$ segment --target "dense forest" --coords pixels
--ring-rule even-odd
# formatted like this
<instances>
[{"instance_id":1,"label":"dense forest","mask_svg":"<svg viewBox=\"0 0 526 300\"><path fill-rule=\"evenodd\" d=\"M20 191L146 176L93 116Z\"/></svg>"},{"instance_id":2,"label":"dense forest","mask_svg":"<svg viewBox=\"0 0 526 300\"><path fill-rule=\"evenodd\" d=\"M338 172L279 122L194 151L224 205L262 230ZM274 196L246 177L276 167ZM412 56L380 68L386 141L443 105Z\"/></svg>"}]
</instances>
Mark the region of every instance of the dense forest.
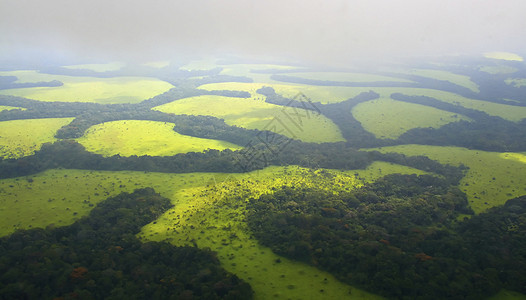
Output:
<instances>
[{"instance_id":1,"label":"dense forest","mask_svg":"<svg viewBox=\"0 0 526 300\"><path fill-rule=\"evenodd\" d=\"M465 194L445 180L430 176L389 175L356 191L336 193L314 188L286 187L250 200L247 217L248 223L258 240L283 256L308 263L331 272L341 280L378 293L389 298L404 299L480 299L497 292L503 288L526 292L526 277L524 273L526 262L523 251L526 246L526 197L509 200L504 207L495 208L486 213L461 221L456 220L463 214L472 214L468 206Z\"/></svg>"},{"instance_id":2,"label":"dense forest","mask_svg":"<svg viewBox=\"0 0 526 300\"><path fill-rule=\"evenodd\" d=\"M219 262L212 252L191 247L176 247L166 242L142 242L135 236L143 226L153 221L172 206L169 199L163 198L148 188L110 198L98 204L89 215L69 226L55 228L51 226L45 229L20 230L11 235L0 239L0 250L2 254L0 265L0 298L5 299L189 299L252 299L252 291L249 285L220 267Z\"/></svg>"}]
</instances>

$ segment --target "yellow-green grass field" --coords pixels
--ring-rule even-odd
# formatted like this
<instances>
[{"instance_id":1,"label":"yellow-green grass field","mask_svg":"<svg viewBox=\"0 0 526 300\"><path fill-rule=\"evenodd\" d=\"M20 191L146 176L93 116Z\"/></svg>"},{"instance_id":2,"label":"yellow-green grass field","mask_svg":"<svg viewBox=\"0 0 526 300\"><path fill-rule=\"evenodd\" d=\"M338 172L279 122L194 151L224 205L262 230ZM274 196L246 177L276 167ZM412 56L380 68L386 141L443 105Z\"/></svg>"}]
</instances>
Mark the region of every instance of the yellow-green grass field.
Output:
<instances>
[{"instance_id":1,"label":"yellow-green grass field","mask_svg":"<svg viewBox=\"0 0 526 300\"><path fill-rule=\"evenodd\" d=\"M505 83L514 87L519 88L523 86L526 86L526 79L524 78L509 78L505 80Z\"/></svg>"},{"instance_id":2,"label":"yellow-green grass field","mask_svg":"<svg viewBox=\"0 0 526 300\"><path fill-rule=\"evenodd\" d=\"M268 130L277 133L306 142L315 142L315 143L344 141L339 128L329 119L322 115L312 111L298 108L284 107L248 98L239 98L209 95L206 95L182 99L153 108L153 109L167 113L177 114L200 115L206 115L224 119L227 124L250 129Z\"/></svg>"},{"instance_id":3,"label":"yellow-green grass field","mask_svg":"<svg viewBox=\"0 0 526 300\"><path fill-rule=\"evenodd\" d=\"M271 74L263 74L250 72L253 70L292 70L297 69L297 67L284 65L270 64L233 64L223 65L217 64L217 59L211 57L200 60L193 61L181 67L180 69L189 71L196 70L210 70L219 67L223 69L220 74L224 75L241 76L245 76L251 78L256 82L277 83L277 81L270 79Z\"/></svg>"},{"instance_id":4,"label":"yellow-green grass field","mask_svg":"<svg viewBox=\"0 0 526 300\"><path fill-rule=\"evenodd\" d=\"M394 93L401 93L410 96L424 96L431 97L443 102L459 105L468 108L485 112L492 116L497 116L507 120L518 122L526 117L526 107L508 105L467 98L454 93L432 89L414 88L384 87L350 87L348 92L350 96L357 95L363 92L373 91L379 94L383 98L390 98L390 95Z\"/></svg>"},{"instance_id":5,"label":"yellow-green grass field","mask_svg":"<svg viewBox=\"0 0 526 300\"><path fill-rule=\"evenodd\" d=\"M91 70L96 72L100 72L115 71L119 70L126 66L126 64L122 62L110 62L112 63L98 64L88 64L74 65L64 66L64 68L71 69L82 69Z\"/></svg>"},{"instance_id":6,"label":"yellow-green grass field","mask_svg":"<svg viewBox=\"0 0 526 300\"><path fill-rule=\"evenodd\" d=\"M31 119L4 121L0 122L0 158L18 158L30 155L41 148L42 144L55 141L54 135L56 134L57 130L71 122L74 118L51 118L47 119Z\"/></svg>"},{"instance_id":7,"label":"yellow-green grass field","mask_svg":"<svg viewBox=\"0 0 526 300\"><path fill-rule=\"evenodd\" d=\"M463 115L457 114L422 105L398 101L388 98L377 99L361 103L356 106L352 109L352 114L362 125L364 129L372 133L378 138L396 139L401 135L411 129L416 128L428 128L426 127L438 128L446 124L462 120L471 120Z\"/></svg>"},{"instance_id":8,"label":"yellow-green grass field","mask_svg":"<svg viewBox=\"0 0 526 300\"><path fill-rule=\"evenodd\" d=\"M373 91L377 93L383 98L390 98L391 94L396 93L400 93L411 96L424 96L431 97L443 102L459 105L472 109L482 111L492 116L497 116L507 120L518 122L526 117L526 107L508 105L486 101L471 99L454 93L432 89L416 88L392 87L348 87L326 86L317 86L286 84L256 83L242 83L228 82L222 83L205 84L198 88L208 90L229 90L246 91L250 93L254 99L265 99L262 95L256 93L256 90L264 86L273 87L276 93L288 98L294 98L300 92L312 100L312 102L321 102L322 104L333 103L337 103L354 97L364 92Z\"/></svg>"},{"instance_id":9,"label":"yellow-green grass field","mask_svg":"<svg viewBox=\"0 0 526 300\"><path fill-rule=\"evenodd\" d=\"M237 150L243 148L237 145L224 141L194 137L180 134L173 130L175 124L162 122L135 120L122 120L103 123L90 127L82 137L76 140L89 151L107 156L119 155L124 156L130 156L134 155L141 156L145 155L154 156L171 156L179 153L196 152L201 152L207 149L214 149L221 150L228 149Z\"/></svg>"},{"instance_id":10,"label":"yellow-green grass field","mask_svg":"<svg viewBox=\"0 0 526 300\"><path fill-rule=\"evenodd\" d=\"M413 82L413 81L406 79L389 76L385 76L381 75L365 73L343 72L295 72L291 73L286 73L282 74L311 80L334 81L343 82L358 82L362 83L373 82Z\"/></svg>"},{"instance_id":11,"label":"yellow-green grass field","mask_svg":"<svg viewBox=\"0 0 526 300\"><path fill-rule=\"evenodd\" d=\"M0 111L5 111L18 109L21 110L26 110L26 108L19 107L7 106L0 105Z\"/></svg>"},{"instance_id":12,"label":"yellow-green grass field","mask_svg":"<svg viewBox=\"0 0 526 300\"><path fill-rule=\"evenodd\" d=\"M254 82L269 83L279 83L279 81L276 81L270 78L272 74L256 73L252 72L252 70L274 70L272 69L281 70L293 70L298 68L291 66L280 65L266 64L233 64L229 65L217 65L223 68L220 74L224 75L241 76L245 76L251 78Z\"/></svg>"},{"instance_id":13,"label":"yellow-green grass field","mask_svg":"<svg viewBox=\"0 0 526 300\"><path fill-rule=\"evenodd\" d=\"M267 248L262 246L250 235L244 218L246 198L232 197L241 194L248 196L256 196L282 186L314 185L329 189L352 189L391 173L422 174L420 170L382 162L376 162L364 170L343 171L331 170L312 170L294 166L282 167L269 167L263 170L240 174L214 173L198 173L176 174L125 171L51 170L30 176L0 180L0 236L7 235L18 229L53 226L66 226L88 214L94 205L107 198L124 191L130 192L137 188L152 187L163 196L171 199L175 207L168 211L155 222L145 226L139 236L148 240L167 240L176 245L196 245L200 247L208 247L217 252L223 266L251 284L256 292L256 299L309 299L313 295L318 299L380 299L373 295L341 283L329 274L312 267L277 256ZM334 176L322 176L325 171ZM279 257L282 263L275 263Z\"/></svg>"},{"instance_id":14,"label":"yellow-green grass field","mask_svg":"<svg viewBox=\"0 0 526 300\"><path fill-rule=\"evenodd\" d=\"M16 76L20 79L16 82L34 82L58 80L64 83L64 86L54 87L39 87L0 90L0 94L17 96L42 101L83 102L92 102L104 104L127 103L137 103L163 93L174 87L171 84L157 79L145 77L120 77L108 78L80 77L57 75L42 74L35 71L11 71L7 72L0 72L0 75L7 76Z\"/></svg>"},{"instance_id":15,"label":"yellow-green grass field","mask_svg":"<svg viewBox=\"0 0 526 300\"><path fill-rule=\"evenodd\" d=\"M472 81L469 76L457 74L447 71L442 70L424 69L410 69L405 73L409 74L431 78L439 80L447 81L469 89L476 93L480 92L478 85Z\"/></svg>"},{"instance_id":16,"label":"yellow-green grass field","mask_svg":"<svg viewBox=\"0 0 526 300\"><path fill-rule=\"evenodd\" d=\"M354 97L365 91L366 92L371 90L374 88L361 88L337 86L316 86L300 84L266 83L261 82L249 83L223 82L225 83L215 83L202 85L198 88L210 91L217 90L228 90L245 91L250 93L253 99L264 100L264 96L255 92L259 89L265 86L273 88L277 94L281 95L286 98L293 99L300 96L301 93L313 102L319 102L323 104L333 103L337 103Z\"/></svg>"},{"instance_id":17,"label":"yellow-green grass field","mask_svg":"<svg viewBox=\"0 0 526 300\"><path fill-rule=\"evenodd\" d=\"M484 53L484 57L488 58L504 60L517 61L523 61L523 59L521 56L514 53L506 52L486 52L488 53Z\"/></svg>"},{"instance_id":18,"label":"yellow-green grass field","mask_svg":"<svg viewBox=\"0 0 526 300\"><path fill-rule=\"evenodd\" d=\"M282 186L313 186L334 190L352 189L362 185L363 181L354 175L360 171L360 175L371 174L371 178L377 178L390 172L413 173L414 169L382 163L378 163L366 170L354 171L343 171L324 170L334 176L323 176L321 172L292 166L286 167L270 167L263 170L242 174L234 174L226 179L208 187L199 187L180 190L176 195L178 205L158 219L156 224L151 223L144 227L140 236L148 240L168 240L176 245L195 245L209 248L218 253L218 257L226 269L236 274L241 278L248 281L256 292L256 299L377 299L377 297L355 288L350 287L339 282L331 275L309 266L274 255L268 248L262 246L252 237L245 221L246 199L260 195Z\"/></svg>"},{"instance_id":19,"label":"yellow-green grass field","mask_svg":"<svg viewBox=\"0 0 526 300\"><path fill-rule=\"evenodd\" d=\"M393 152L402 153L408 155L423 155L446 164L457 165L463 164L470 168L465 176L460 183L460 188L465 191L468 197L470 205L476 213L480 213L491 207L504 204L508 200L515 197L521 196L526 194L526 155L523 153L509 153L489 152L456 147L448 147L417 145L404 145L402 146L386 147L375 149L384 152Z\"/></svg>"},{"instance_id":20,"label":"yellow-green grass field","mask_svg":"<svg viewBox=\"0 0 526 300\"><path fill-rule=\"evenodd\" d=\"M491 74L510 74L514 73L518 71L519 70L513 67L504 65L488 66L483 65L478 68L480 71L485 72Z\"/></svg>"}]
</instances>

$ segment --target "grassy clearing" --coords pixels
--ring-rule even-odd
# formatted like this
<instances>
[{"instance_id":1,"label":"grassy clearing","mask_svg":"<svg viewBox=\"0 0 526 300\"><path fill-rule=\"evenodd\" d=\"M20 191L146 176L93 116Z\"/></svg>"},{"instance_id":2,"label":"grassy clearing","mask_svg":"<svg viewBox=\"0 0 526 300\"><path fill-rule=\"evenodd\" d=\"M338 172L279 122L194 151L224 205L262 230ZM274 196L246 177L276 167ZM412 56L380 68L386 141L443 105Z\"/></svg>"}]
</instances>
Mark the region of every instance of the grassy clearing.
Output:
<instances>
[{"instance_id":1,"label":"grassy clearing","mask_svg":"<svg viewBox=\"0 0 526 300\"><path fill-rule=\"evenodd\" d=\"M467 194L470 205L476 213L480 213L491 207L504 204L509 199L526 194L526 156L522 153L508 153L488 152L477 150L469 150L465 148L416 145L402 145L404 146L386 147L375 149L384 152L396 152L408 155L424 155L444 163L455 165L464 164L470 168L466 175L460 182L460 188Z\"/></svg>"},{"instance_id":2,"label":"grassy clearing","mask_svg":"<svg viewBox=\"0 0 526 300\"><path fill-rule=\"evenodd\" d=\"M357 95L363 92L367 92L371 90L379 94L383 98L390 98L390 95L394 93L400 93L411 96L424 96L431 97L444 102L463 106L464 107L485 112L492 116L497 116L507 120L514 121L516 122L526 118L526 107L514 106L467 98L454 93L431 89L414 88L380 87L352 87L349 92Z\"/></svg>"},{"instance_id":3,"label":"grassy clearing","mask_svg":"<svg viewBox=\"0 0 526 300\"><path fill-rule=\"evenodd\" d=\"M451 72L442 70L424 69L412 69L407 72L409 74L431 78L439 80L448 81L454 84L465 87L477 93L480 92L478 85L472 81L469 76L456 74Z\"/></svg>"},{"instance_id":4,"label":"grassy clearing","mask_svg":"<svg viewBox=\"0 0 526 300\"><path fill-rule=\"evenodd\" d=\"M152 187L165 197L171 198L178 188L204 185L214 174L197 173L187 174L175 174L123 171L119 172L79 170L61 170L50 170L31 176L0 180L0 235L6 235L19 228L25 229L39 227L43 228L51 224L58 226L68 225L83 216L88 214L94 205L110 196L114 196L123 191L130 192L138 188Z\"/></svg>"},{"instance_id":5,"label":"grassy clearing","mask_svg":"<svg viewBox=\"0 0 526 300\"><path fill-rule=\"evenodd\" d=\"M213 58L206 58L204 59L190 62L179 69L181 69L190 71L195 70L209 70L220 67L222 70L220 74L224 75L241 76L245 76L253 79L254 82L279 83L271 79L270 78L271 74L266 74L252 73L251 70L292 70L297 69L297 67L284 65L268 64L235 64L221 65L217 64L217 59Z\"/></svg>"},{"instance_id":6,"label":"grassy clearing","mask_svg":"<svg viewBox=\"0 0 526 300\"><path fill-rule=\"evenodd\" d=\"M71 122L74 118L50 118L48 119L38 119L16 120L6 121L0 122L0 158L18 158L30 155L41 148L42 144L55 141L54 136L57 130Z\"/></svg>"},{"instance_id":7,"label":"grassy clearing","mask_svg":"<svg viewBox=\"0 0 526 300\"><path fill-rule=\"evenodd\" d=\"M301 78L313 80L331 81L346 82L358 82L362 83L371 82L413 82L413 81L401 78L373 74L363 73L339 72L293 72L295 73L286 74L284 75L288 75Z\"/></svg>"},{"instance_id":8,"label":"grassy clearing","mask_svg":"<svg viewBox=\"0 0 526 300\"><path fill-rule=\"evenodd\" d=\"M504 60L517 61L523 61L523 58L520 56L516 54L508 52L486 52L488 53L484 53L484 57L488 58Z\"/></svg>"},{"instance_id":9,"label":"grassy clearing","mask_svg":"<svg viewBox=\"0 0 526 300\"><path fill-rule=\"evenodd\" d=\"M149 240L168 240L177 245L191 245L196 244L200 247L208 247L217 252L223 266L251 284L256 292L256 299L282 298L309 299L314 296L318 299L380 299L373 295L341 283L329 274L312 267L277 256L267 248L260 245L252 238L244 221L245 198L240 197L228 198L234 201L226 203L226 196L241 192L255 196L282 185L318 185L328 189L348 189L360 186L363 181L370 181L390 173L423 173L415 169L381 162L376 162L365 170L346 171L326 170L315 171L294 166L282 167L270 167L260 171L242 174L204 173L175 174L123 171L119 172L79 170L49 170L32 176L0 180L0 235L6 235L19 228L28 228L69 225L81 217L87 215L94 205L106 198L124 191L129 192L142 187L152 187L163 196L171 199L175 207L167 212L157 220L143 228L140 237ZM328 172L333 176L322 176Z\"/></svg>"},{"instance_id":10,"label":"grassy clearing","mask_svg":"<svg viewBox=\"0 0 526 300\"><path fill-rule=\"evenodd\" d=\"M464 116L457 114L422 105L398 101L388 98L380 98L359 104L352 109L352 114L362 125L364 129L372 133L378 138L384 138L395 139L407 131L414 128L424 128L429 127L438 128L446 124L462 120L471 120Z\"/></svg>"},{"instance_id":11,"label":"grassy clearing","mask_svg":"<svg viewBox=\"0 0 526 300\"><path fill-rule=\"evenodd\" d=\"M15 109L26 110L26 108L19 107L7 106L0 105L0 112L3 111L13 110Z\"/></svg>"},{"instance_id":12,"label":"grassy clearing","mask_svg":"<svg viewBox=\"0 0 526 300\"><path fill-rule=\"evenodd\" d=\"M510 66L503 65L499 65L497 66L481 66L478 68L480 71L495 75L498 74L510 74L514 73L518 71L519 70L515 68Z\"/></svg>"},{"instance_id":13,"label":"grassy clearing","mask_svg":"<svg viewBox=\"0 0 526 300\"><path fill-rule=\"evenodd\" d=\"M214 149L221 150L228 149L237 150L242 148L237 145L223 141L193 137L179 134L173 130L174 124L161 122L132 120L127 120L123 121L114 121L96 125L89 128L83 137L76 140L88 150L106 156L110 156L118 154L122 156L142 155L159 156L168 156L180 153L195 152L201 152L207 149Z\"/></svg>"},{"instance_id":14,"label":"grassy clearing","mask_svg":"<svg viewBox=\"0 0 526 300\"><path fill-rule=\"evenodd\" d=\"M524 78L509 78L505 80L505 83L512 86L516 88L519 88L523 86L526 86L526 79Z\"/></svg>"},{"instance_id":15,"label":"grassy clearing","mask_svg":"<svg viewBox=\"0 0 526 300\"><path fill-rule=\"evenodd\" d=\"M371 90L377 90L378 88L359 87L327 86L315 86L299 84L264 83L243 83L228 82L224 83L220 83L206 84L199 87L200 89L209 90L232 90L245 91L251 93L253 99L263 100L264 96L256 93L257 90L264 86L272 87L276 93L285 97L292 99L302 93L313 102L319 102L323 104L338 103L358 95L363 92L367 92ZM388 96L392 93L383 93Z\"/></svg>"},{"instance_id":16,"label":"grassy clearing","mask_svg":"<svg viewBox=\"0 0 526 300\"><path fill-rule=\"evenodd\" d=\"M122 62L110 62L112 63L100 64L86 64L76 65L64 66L64 68L71 69L82 69L91 70L96 72L100 72L115 71L119 70L126 66L126 64Z\"/></svg>"},{"instance_id":17,"label":"grassy clearing","mask_svg":"<svg viewBox=\"0 0 526 300\"><path fill-rule=\"evenodd\" d=\"M9 76L7 75L16 76L20 79L16 82L33 82L59 80L65 84L59 87L41 87L0 90L0 94L18 96L41 101L83 102L92 102L105 104L126 103L137 103L154 96L165 92L173 87L171 84L157 79L144 77L122 77L108 78L80 77L44 74L33 71L13 71L9 72L0 72L0 75Z\"/></svg>"},{"instance_id":18,"label":"grassy clearing","mask_svg":"<svg viewBox=\"0 0 526 300\"><path fill-rule=\"evenodd\" d=\"M273 132L282 134L288 137L301 140L305 142L314 142L318 143L327 142L335 142L344 140L338 127L330 120L324 116L307 110L280 106L252 99L236 98L220 96L206 95L177 100L173 102L153 108L163 112L177 114L208 115L224 119L227 124L250 129L268 130Z\"/></svg>"},{"instance_id":19,"label":"grassy clearing","mask_svg":"<svg viewBox=\"0 0 526 300\"><path fill-rule=\"evenodd\" d=\"M368 176L367 181L392 173L413 173L414 169L378 162L371 166L366 170L347 171L321 170L316 171L292 166L286 167L270 167L263 170L244 174L234 174L226 178L218 179L213 185L180 190L175 196L178 205L158 219L156 224L152 223L144 227L140 235L143 239L154 240L167 240L176 245L196 245L200 247L208 247L217 252L218 256L224 267L250 283L256 293L256 299L313 299L376 299L377 297L359 290L350 287L337 281L333 276L309 266L277 256L267 248L262 246L252 237L244 220L246 204L246 198L258 196L282 185L297 186L307 186L311 185L332 190L351 189L361 186L363 181L356 176ZM325 171L333 176L324 176Z\"/></svg>"}]
</instances>

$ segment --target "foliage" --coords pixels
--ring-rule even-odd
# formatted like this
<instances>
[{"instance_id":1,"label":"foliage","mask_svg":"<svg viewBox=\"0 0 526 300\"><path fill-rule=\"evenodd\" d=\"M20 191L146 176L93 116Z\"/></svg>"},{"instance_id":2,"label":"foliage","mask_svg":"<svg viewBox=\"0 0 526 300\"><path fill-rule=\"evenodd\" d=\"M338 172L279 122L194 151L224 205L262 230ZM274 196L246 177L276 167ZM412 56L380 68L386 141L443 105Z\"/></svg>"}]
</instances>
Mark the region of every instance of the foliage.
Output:
<instances>
[{"instance_id":1,"label":"foliage","mask_svg":"<svg viewBox=\"0 0 526 300\"><path fill-rule=\"evenodd\" d=\"M143 243L135 237L141 227L156 219L171 206L169 200L158 195L150 188L138 190L131 194L124 193L100 203L89 215L70 226L58 228L23 230L1 239L0 244L3 253L0 265L0 294L6 299L49 299L55 297L90 299L119 298L145 298L168 299L194 298L205 299L249 299L252 295L250 287L235 276L227 273L219 265L213 253L188 247L175 247L163 242L153 242Z\"/></svg>"},{"instance_id":2,"label":"foliage","mask_svg":"<svg viewBox=\"0 0 526 300\"><path fill-rule=\"evenodd\" d=\"M332 273L341 280L392 298L415 299L479 299L505 288L524 292L526 258L522 250L526 245L526 198L522 197L508 202L504 208L499 208L457 224L455 220L459 213L470 213L465 195L457 188L451 187L446 181L428 176L389 175L383 179L352 192L337 193L314 189L286 187L250 200L247 215L248 224L261 243L270 247L278 254L309 263ZM509 211L514 213L510 218Z\"/></svg>"}]
</instances>

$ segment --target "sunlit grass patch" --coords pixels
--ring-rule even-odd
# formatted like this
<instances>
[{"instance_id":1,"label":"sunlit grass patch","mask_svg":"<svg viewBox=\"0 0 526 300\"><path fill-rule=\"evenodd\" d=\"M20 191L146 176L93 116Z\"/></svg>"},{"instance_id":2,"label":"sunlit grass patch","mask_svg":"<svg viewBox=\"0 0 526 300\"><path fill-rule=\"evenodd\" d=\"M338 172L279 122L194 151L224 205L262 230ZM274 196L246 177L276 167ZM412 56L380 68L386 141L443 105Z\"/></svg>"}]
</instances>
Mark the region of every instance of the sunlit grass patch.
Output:
<instances>
[{"instance_id":1,"label":"sunlit grass patch","mask_svg":"<svg viewBox=\"0 0 526 300\"><path fill-rule=\"evenodd\" d=\"M4 121L0 122L0 157L5 158L18 158L30 155L41 148L42 144L55 141L54 135L56 134L57 130L71 122L74 118L51 118L47 119L31 119Z\"/></svg>"},{"instance_id":2,"label":"sunlit grass patch","mask_svg":"<svg viewBox=\"0 0 526 300\"><path fill-rule=\"evenodd\" d=\"M336 86L315 86L299 84L263 83L259 82L255 83L243 83L227 82L223 83L204 84L198 88L211 91L214 90L232 90L245 91L250 93L253 99L259 100L263 100L266 98L255 91L263 87L272 87L276 93L286 98L293 99L298 97L302 94L304 95L313 102L319 102L323 104L333 103L337 103L354 97L365 91L369 91L373 88L360 88Z\"/></svg>"},{"instance_id":3,"label":"sunlit grass patch","mask_svg":"<svg viewBox=\"0 0 526 300\"><path fill-rule=\"evenodd\" d=\"M447 71L442 70L424 69L412 69L407 72L410 74L446 81L465 87L477 93L480 92L478 85L472 81L469 76L457 74Z\"/></svg>"},{"instance_id":4,"label":"sunlit grass patch","mask_svg":"<svg viewBox=\"0 0 526 300\"><path fill-rule=\"evenodd\" d=\"M196 115L207 115L224 119L227 124L241 127L249 129L267 130L284 135L288 137L301 140L305 142L335 142L344 140L338 127L329 119L322 115L315 112L297 108L284 107L252 99L206 95L201 96L186 98L156 107L153 109L168 113Z\"/></svg>"},{"instance_id":5,"label":"sunlit grass patch","mask_svg":"<svg viewBox=\"0 0 526 300\"><path fill-rule=\"evenodd\" d=\"M394 93L400 93L411 96L425 96L434 98L440 101L457 105L476 110L482 111L492 116L497 116L504 119L517 122L526 117L526 107L508 105L486 101L472 99L464 97L454 93L432 89L412 88L384 87L359 87L355 88L351 88L356 95L362 92L367 92L371 90L379 94L383 98L390 98L390 95Z\"/></svg>"},{"instance_id":6,"label":"sunlit grass patch","mask_svg":"<svg viewBox=\"0 0 526 300\"><path fill-rule=\"evenodd\" d=\"M243 76L251 78L254 82L275 83L280 83L270 78L272 74L259 73L251 72L254 70L294 70L298 67L281 65L269 64L232 64L230 65L220 65L223 69L220 74L238 76Z\"/></svg>"},{"instance_id":7,"label":"sunlit grass patch","mask_svg":"<svg viewBox=\"0 0 526 300\"><path fill-rule=\"evenodd\" d=\"M412 173L411 168L384 163L376 163L366 170L343 171L331 170L312 170L294 166L280 167L269 167L263 170L240 174L214 173L199 173L177 174L126 171L50 170L31 176L0 180L0 236L11 233L17 229L53 226L66 226L86 215L98 202L124 191L130 192L137 188L152 187L163 196L171 199L175 206L154 222L144 227L139 236L146 240L167 240L176 245L196 245L200 247L209 247L216 252L223 266L251 284L256 292L256 298L263 299L275 296L307 299L313 294L318 299L379 299L378 297L342 283L329 274L307 265L280 257L260 245L249 233L244 218L246 198L236 196L246 195L256 196L282 186L311 185L330 190L352 189L361 186L363 181L370 181L390 173Z\"/></svg>"},{"instance_id":8,"label":"sunlit grass patch","mask_svg":"<svg viewBox=\"0 0 526 300\"><path fill-rule=\"evenodd\" d=\"M108 122L90 127L82 138L76 139L89 151L94 152L106 156L110 156L118 154L122 156L142 155L159 156L168 156L180 153L195 152L201 152L207 149L215 149L220 150L229 149L236 150L242 147L228 142L216 140L193 137L179 134L173 130L174 124L168 123L149 121L129 120L119 121Z\"/></svg>"},{"instance_id":9,"label":"sunlit grass patch","mask_svg":"<svg viewBox=\"0 0 526 300\"><path fill-rule=\"evenodd\" d=\"M243 91L245 91L251 94L252 99L257 100L263 100L266 98L262 95L257 93L257 90L265 86L274 86L259 82L255 83L231 82L223 82L221 83L214 83L202 85L197 88L209 91L220 90Z\"/></svg>"},{"instance_id":10,"label":"sunlit grass patch","mask_svg":"<svg viewBox=\"0 0 526 300\"><path fill-rule=\"evenodd\" d=\"M106 78L82 77L44 74L34 71L12 71L8 72L0 72L0 75L9 76L16 76L20 79L16 82L36 82L57 80L62 82L65 85L56 87L42 87L24 88L1 90L0 94L18 96L41 101L85 102L93 102L106 104L121 103L137 103L144 100L165 92L173 87L171 84L157 79L144 77L122 77Z\"/></svg>"},{"instance_id":11,"label":"sunlit grass patch","mask_svg":"<svg viewBox=\"0 0 526 300\"><path fill-rule=\"evenodd\" d=\"M245 220L245 215L247 199L287 186L296 187L314 187L334 191L351 190L363 185L362 176L364 181L370 181L392 173L412 173L413 169L386 163L379 162L364 170L343 171L329 170L312 170L294 166L282 167L269 167L262 170L243 174L234 174L227 178L221 178L213 185L184 189L175 194L176 206L162 216L157 221L144 227L139 235L143 240L167 240L176 245L195 245L201 248L206 247L216 251L224 268L250 283L256 294L256 299L267 299L275 297L287 299L362 299L377 299L375 296L337 281L334 277L327 273L299 262L295 262L275 254L268 248L260 245L250 232Z\"/></svg>"},{"instance_id":12,"label":"sunlit grass patch","mask_svg":"<svg viewBox=\"0 0 526 300\"><path fill-rule=\"evenodd\" d=\"M100 72L115 71L119 70L126 66L126 64L122 62L110 62L112 63L98 64L86 64L74 65L64 66L64 68L71 69L82 69L91 70L96 72Z\"/></svg>"},{"instance_id":13,"label":"sunlit grass patch","mask_svg":"<svg viewBox=\"0 0 526 300\"><path fill-rule=\"evenodd\" d=\"M58 226L66 226L88 213L98 202L124 191L129 192L139 188L152 187L164 197L171 198L178 189L209 184L212 178L222 174L212 173L172 174L162 173L124 171L116 172L109 171L67 170L61 169L59 170L50 170L30 176L0 180L0 237L21 228L25 229L39 227L43 228L51 224Z\"/></svg>"},{"instance_id":14,"label":"sunlit grass patch","mask_svg":"<svg viewBox=\"0 0 526 300\"><path fill-rule=\"evenodd\" d=\"M26 110L26 108L19 107L7 106L0 105L0 111L5 111L18 109L21 110Z\"/></svg>"},{"instance_id":15,"label":"sunlit grass patch","mask_svg":"<svg viewBox=\"0 0 526 300\"><path fill-rule=\"evenodd\" d=\"M514 73L518 71L519 70L515 68L510 66L503 65L499 65L497 66L480 66L478 69L483 72L485 72L491 74L509 74Z\"/></svg>"},{"instance_id":16,"label":"sunlit grass patch","mask_svg":"<svg viewBox=\"0 0 526 300\"><path fill-rule=\"evenodd\" d=\"M286 73L283 75L287 75L306 79L315 80L327 81L348 82L358 82L362 83L371 82L413 82L413 81L406 79L389 76L385 76L381 75L365 73L341 72L294 72L292 73Z\"/></svg>"},{"instance_id":17,"label":"sunlit grass patch","mask_svg":"<svg viewBox=\"0 0 526 300\"><path fill-rule=\"evenodd\" d=\"M526 194L526 163L524 163L525 155L516 153L507 153L489 152L477 150L469 150L464 148L417 145L402 145L404 146L386 147L375 149L384 152L396 152L408 155L424 155L444 163L455 165L464 164L470 168L465 176L460 183L460 188L465 191L468 197L470 205L476 213L480 213L491 207L504 204L509 199Z\"/></svg>"},{"instance_id":18,"label":"sunlit grass patch","mask_svg":"<svg viewBox=\"0 0 526 300\"><path fill-rule=\"evenodd\" d=\"M372 133L378 138L384 138L395 139L409 130L415 128L425 128L429 127L438 128L446 124L462 120L470 120L467 117L457 114L422 105L398 101L393 100L389 98L380 98L359 104L352 109L352 114L362 125L364 129Z\"/></svg>"},{"instance_id":19,"label":"sunlit grass patch","mask_svg":"<svg viewBox=\"0 0 526 300\"><path fill-rule=\"evenodd\" d=\"M507 52L486 52L488 53L484 53L484 57L488 58L505 60L516 61L523 61L523 58L519 55L513 53Z\"/></svg>"},{"instance_id":20,"label":"sunlit grass patch","mask_svg":"<svg viewBox=\"0 0 526 300\"><path fill-rule=\"evenodd\" d=\"M520 162L526 164L526 154L522 153L501 153L500 156L501 158L508 159Z\"/></svg>"},{"instance_id":21,"label":"sunlit grass patch","mask_svg":"<svg viewBox=\"0 0 526 300\"><path fill-rule=\"evenodd\" d=\"M519 88L523 86L526 86L526 79L524 78L509 78L505 80L505 83L512 86L516 88Z\"/></svg>"}]
</instances>

